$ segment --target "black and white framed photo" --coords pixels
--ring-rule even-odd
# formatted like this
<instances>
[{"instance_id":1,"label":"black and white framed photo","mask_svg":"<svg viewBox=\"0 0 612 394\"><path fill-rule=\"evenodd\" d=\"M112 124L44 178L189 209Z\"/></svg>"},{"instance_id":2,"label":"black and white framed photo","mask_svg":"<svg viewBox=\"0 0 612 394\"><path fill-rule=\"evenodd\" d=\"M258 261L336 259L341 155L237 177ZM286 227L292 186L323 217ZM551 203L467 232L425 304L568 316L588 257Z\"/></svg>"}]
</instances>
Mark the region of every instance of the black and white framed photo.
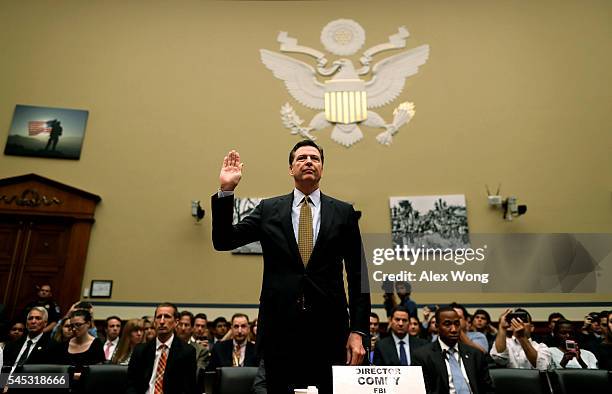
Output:
<instances>
[{"instance_id":1,"label":"black and white framed photo","mask_svg":"<svg viewBox=\"0 0 612 394\"><path fill-rule=\"evenodd\" d=\"M239 222L253 211L257 205L261 202L262 198L234 198L234 204L233 225ZM232 254L262 254L262 250L261 243L258 241L237 248L231 251Z\"/></svg>"},{"instance_id":2,"label":"black and white framed photo","mask_svg":"<svg viewBox=\"0 0 612 394\"><path fill-rule=\"evenodd\" d=\"M408 247L443 248L457 249L469 246L469 238L465 195L438 195L436 196L422 196L390 197L391 223L393 241L394 245L407 245Z\"/></svg>"},{"instance_id":3,"label":"black and white framed photo","mask_svg":"<svg viewBox=\"0 0 612 394\"><path fill-rule=\"evenodd\" d=\"M112 294L112 290L113 280L92 280L90 290L90 298L110 298Z\"/></svg>"}]
</instances>

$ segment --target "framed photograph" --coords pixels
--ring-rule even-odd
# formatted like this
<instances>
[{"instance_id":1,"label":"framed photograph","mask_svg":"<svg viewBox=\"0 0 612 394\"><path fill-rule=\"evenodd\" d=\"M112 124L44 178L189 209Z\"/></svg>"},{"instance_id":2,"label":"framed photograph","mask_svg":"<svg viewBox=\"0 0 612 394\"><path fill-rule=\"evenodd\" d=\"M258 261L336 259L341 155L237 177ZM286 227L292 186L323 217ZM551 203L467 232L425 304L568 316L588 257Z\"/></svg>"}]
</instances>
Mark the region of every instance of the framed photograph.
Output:
<instances>
[{"instance_id":1,"label":"framed photograph","mask_svg":"<svg viewBox=\"0 0 612 394\"><path fill-rule=\"evenodd\" d=\"M14 113L12 122L4 152L7 155L69 159L76 160L80 159L81 151L88 115L88 111L83 110L43 107L23 105L17 105Z\"/></svg>"},{"instance_id":2,"label":"framed photograph","mask_svg":"<svg viewBox=\"0 0 612 394\"><path fill-rule=\"evenodd\" d=\"M263 198L234 198L234 205L233 224L237 223L252 212L262 199ZM231 254L262 254L262 250L261 243L257 241L232 250Z\"/></svg>"},{"instance_id":3,"label":"framed photograph","mask_svg":"<svg viewBox=\"0 0 612 394\"><path fill-rule=\"evenodd\" d=\"M393 241L394 245L413 247L440 248L463 248L469 246L469 238L466 201L464 195L437 195L435 196L420 196L390 197L391 223Z\"/></svg>"},{"instance_id":4,"label":"framed photograph","mask_svg":"<svg viewBox=\"0 0 612 394\"><path fill-rule=\"evenodd\" d=\"M90 290L90 298L110 298L112 293L112 289L113 281L111 280L92 280Z\"/></svg>"}]
</instances>

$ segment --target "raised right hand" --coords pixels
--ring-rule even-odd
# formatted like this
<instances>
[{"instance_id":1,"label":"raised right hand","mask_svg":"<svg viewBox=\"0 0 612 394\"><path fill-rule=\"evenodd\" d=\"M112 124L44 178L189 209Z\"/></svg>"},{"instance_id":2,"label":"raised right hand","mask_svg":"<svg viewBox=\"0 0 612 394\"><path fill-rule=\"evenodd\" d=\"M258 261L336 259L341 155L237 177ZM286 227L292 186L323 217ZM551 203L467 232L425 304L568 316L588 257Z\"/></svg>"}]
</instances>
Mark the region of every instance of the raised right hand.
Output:
<instances>
[{"instance_id":1,"label":"raised right hand","mask_svg":"<svg viewBox=\"0 0 612 394\"><path fill-rule=\"evenodd\" d=\"M240 181L242 175L241 171L244 163L241 162L239 153L232 149L224 158L222 167L219 175L220 187L222 191L233 191Z\"/></svg>"}]
</instances>

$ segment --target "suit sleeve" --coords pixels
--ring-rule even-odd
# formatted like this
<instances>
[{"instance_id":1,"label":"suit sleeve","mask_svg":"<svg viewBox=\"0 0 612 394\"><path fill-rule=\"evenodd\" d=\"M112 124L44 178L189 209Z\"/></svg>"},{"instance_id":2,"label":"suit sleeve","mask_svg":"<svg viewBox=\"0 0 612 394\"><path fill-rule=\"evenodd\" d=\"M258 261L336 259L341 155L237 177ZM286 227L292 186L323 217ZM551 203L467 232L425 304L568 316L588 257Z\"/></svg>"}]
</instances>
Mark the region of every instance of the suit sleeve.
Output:
<instances>
[{"instance_id":1,"label":"suit sleeve","mask_svg":"<svg viewBox=\"0 0 612 394\"><path fill-rule=\"evenodd\" d=\"M352 206L349 206L347 232L346 231L347 240L344 253L345 267L347 275L350 319L350 327L351 331L366 334L369 332L369 316L371 308L371 303L369 289L369 280L367 266L358 223L358 217Z\"/></svg>"},{"instance_id":2,"label":"suit sleeve","mask_svg":"<svg viewBox=\"0 0 612 394\"><path fill-rule=\"evenodd\" d=\"M213 245L216 250L223 251L231 250L255 241L260 240L260 226L263 201L246 217L237 224L233 226L234 195L219 198L215 193L211 198L212 216L212 235Z\"/></svg>"}]
</instances>

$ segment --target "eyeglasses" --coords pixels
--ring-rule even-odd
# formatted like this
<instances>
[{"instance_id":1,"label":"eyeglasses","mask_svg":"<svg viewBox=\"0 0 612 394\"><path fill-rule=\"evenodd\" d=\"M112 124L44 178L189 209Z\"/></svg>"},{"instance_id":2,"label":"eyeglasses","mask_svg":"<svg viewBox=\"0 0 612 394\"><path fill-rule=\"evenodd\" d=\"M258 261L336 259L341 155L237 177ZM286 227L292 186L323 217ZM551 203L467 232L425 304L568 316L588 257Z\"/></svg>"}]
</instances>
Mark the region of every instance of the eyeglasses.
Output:
<instances>
[{"instance_id":1,"label":"eyeglasses","mask_svg":"<svg viewBox=\"0 0 612 394\"><path fill-rule=\"evenodd\" d=\"M79 329L83 326L87 324L88 323L82 322L84 323L73 323L65 326L69 329L71 329L75 330Z\"/></svg>"}]
</instances>

